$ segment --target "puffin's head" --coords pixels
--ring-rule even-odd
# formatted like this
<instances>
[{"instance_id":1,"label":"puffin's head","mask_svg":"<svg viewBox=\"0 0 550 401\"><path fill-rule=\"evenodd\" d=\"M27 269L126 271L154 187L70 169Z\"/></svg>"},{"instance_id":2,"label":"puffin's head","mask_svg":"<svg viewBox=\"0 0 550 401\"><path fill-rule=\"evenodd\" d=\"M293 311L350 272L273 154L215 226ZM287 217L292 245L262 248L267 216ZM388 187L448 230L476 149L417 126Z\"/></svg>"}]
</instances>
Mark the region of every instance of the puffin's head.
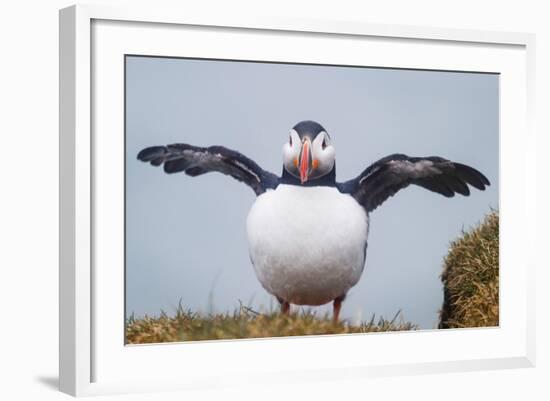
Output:
<instances>
[{"instance_id":1,"label":"puffin's head","mask_svg":"<svg viewBox=\"0 0 550 401\"><path fill-rule=\"evenodd\" d=\"M330 137L322 126L316 122L312 121L302 121L294 126L290 131L289 140L283 145L283 151L284 169L292 175L300 179L302 184L309 180L313 180L324 176L333 170L335 162L335 149L331 144Z\"/></svg>"}]
</instances>

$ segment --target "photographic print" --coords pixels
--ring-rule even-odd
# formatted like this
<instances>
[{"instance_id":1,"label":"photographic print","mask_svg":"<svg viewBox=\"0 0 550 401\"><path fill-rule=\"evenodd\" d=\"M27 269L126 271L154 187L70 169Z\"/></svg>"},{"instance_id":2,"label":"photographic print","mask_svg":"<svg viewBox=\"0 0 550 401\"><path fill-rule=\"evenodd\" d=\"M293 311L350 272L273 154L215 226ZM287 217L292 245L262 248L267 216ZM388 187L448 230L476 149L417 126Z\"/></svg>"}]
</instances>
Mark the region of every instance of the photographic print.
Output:
<instances>
[{"instance_id":1,"label":"photographic print","mask_svg":"<svg viewBox=\"0 0 550 401\"><path fill-rule=\"evenodd\" d=\"M129 344L382 332L499 326L499 74L402 69L370 67L162 57L126 55L125 64L125 343Z\"/></svg>"}]
</instances>

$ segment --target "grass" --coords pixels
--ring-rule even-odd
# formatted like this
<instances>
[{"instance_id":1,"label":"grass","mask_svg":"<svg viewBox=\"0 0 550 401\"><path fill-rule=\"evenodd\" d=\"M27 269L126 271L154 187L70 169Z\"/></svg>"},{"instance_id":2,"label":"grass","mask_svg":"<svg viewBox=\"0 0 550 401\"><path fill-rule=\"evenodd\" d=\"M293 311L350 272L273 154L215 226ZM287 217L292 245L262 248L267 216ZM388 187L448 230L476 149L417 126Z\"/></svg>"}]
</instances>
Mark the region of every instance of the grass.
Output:
<instances>
[{"instance_id":1,"label":"grass","mask_svg":"<svg viewBox=\"0 0 550 401\"><path fill-rule=\"evenodd\" d=\"M194 312L184 310L180 305L174 317L167 316L164 312L160 317L145 317L141 319L130 318L127 322L126 329L127 344L135 344L207 340L254 338L271 337L313 335L362 333L413 330L417 329L416 325L403 321L399 312L390 320L379 318L376 322L374 315L370 321L361 323L357 325L350 325L345 322L333 323L332 318L327 315L319 317L314 312L304 311L287 315L283 315L278 312L259 313L245 306L232 313L202 315Z\"/></svg>"},{"instance_id":2,"label":"grass","mask_svg":"<svg viewBox=\"0 0 550 401\"><path fill-rule=\"evenodd\" d=\"M467 232L463 232L461 236L451 244L449 252L444 261L444 268L441 278L444 285L444 301L440 316L439 328L483 327L498 326L499 322L499 215L497 211L493 211L475 228Z\"/></svg>"}]
</instances>

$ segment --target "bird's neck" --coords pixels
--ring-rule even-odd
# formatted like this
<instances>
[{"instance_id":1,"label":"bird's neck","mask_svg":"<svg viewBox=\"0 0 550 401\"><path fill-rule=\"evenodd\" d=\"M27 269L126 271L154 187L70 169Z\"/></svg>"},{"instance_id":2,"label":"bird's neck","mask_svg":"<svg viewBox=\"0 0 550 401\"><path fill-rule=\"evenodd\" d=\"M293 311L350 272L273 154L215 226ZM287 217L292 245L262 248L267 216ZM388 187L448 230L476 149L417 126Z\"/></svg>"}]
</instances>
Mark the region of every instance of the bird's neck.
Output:
<instances>
[{"instance_id":1,"label":"bird's neck","mask_svg":"<svg viewBox=\"0 0 550 401\"><path fill-rule=\"evenodd\" d=\"M336 166L334 165L333 169L327 174L323 176L313 180L309 180L302 184L298 178L287 172L285 168L283 167L282 177L281 178L280 183L283 184L293 185L306 187L321 186L327 186L332 187L336 186Z\"/></svg>"}]
</instances>

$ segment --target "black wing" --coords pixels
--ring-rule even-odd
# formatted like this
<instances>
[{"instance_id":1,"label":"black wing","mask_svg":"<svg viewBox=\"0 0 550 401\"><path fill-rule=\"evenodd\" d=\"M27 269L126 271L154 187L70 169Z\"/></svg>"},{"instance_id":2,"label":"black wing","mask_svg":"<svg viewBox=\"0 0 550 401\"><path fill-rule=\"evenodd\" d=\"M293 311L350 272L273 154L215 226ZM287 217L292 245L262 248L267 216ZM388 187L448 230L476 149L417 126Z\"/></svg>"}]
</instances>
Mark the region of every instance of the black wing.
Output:
<instances>
[{"instance_id":1,"label":"black wing","mask_svg":"<svg viewBox=\"0 0 550 401\"><path fill-rule=\"evenodd\" d=\"M238 152L221 146L213 146L206 148L183 144L171 144L173 145L148 147L139 152L137 158L154 166L164 165L164 171L170 174L184 171L187 175L194 177L214 171L228 175L250 186L258 196L267 190L276 188L280 180L276 175L262 169L255 162Z\"/></svg>"},{"instance_id":2,"label":"black wing","mask_svg":"<svg viewBox=\"0 0 550 401\"><path fill-rule=\"evenodd\" d=\"M489 181L482 173L471 167L463 164L457 163L438 157L411 157L401 154L394 154L381 159L370 166L354 179L338 184L340 191L352 195L369 212L375 209L391 196L411 184L415 184L448 197L453 197L456 192L467 197L470 193L468 185L481 190L490 185Z\"/></svg>"}]
</instances>

